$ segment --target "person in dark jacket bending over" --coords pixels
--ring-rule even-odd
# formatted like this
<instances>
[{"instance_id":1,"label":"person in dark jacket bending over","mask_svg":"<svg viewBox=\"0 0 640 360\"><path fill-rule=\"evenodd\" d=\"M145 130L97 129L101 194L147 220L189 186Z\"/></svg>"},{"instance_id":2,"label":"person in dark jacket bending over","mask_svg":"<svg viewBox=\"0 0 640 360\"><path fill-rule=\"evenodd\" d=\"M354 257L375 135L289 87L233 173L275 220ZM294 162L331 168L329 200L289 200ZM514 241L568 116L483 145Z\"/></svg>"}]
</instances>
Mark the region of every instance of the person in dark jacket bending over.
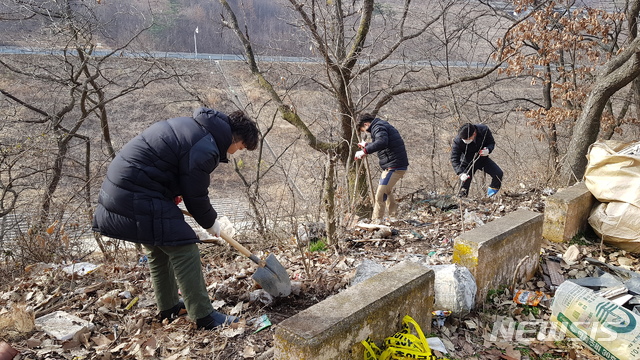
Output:
<instances>
[{"instance_id":1,"label":"person in dark jacket bending over","mask_svg":"<svg viewBox=\"0 0 640 360\"><path fill-rule=\"evenodd\" d=\"M487 191L487 196L491 197L497 193L501 187L503 172L495 162L489 158L489 154L495 149L495 141L490 130L486 125L466 123L459 129L458 134L454 139L451 154L451 162L453 167L461 182L460 197L466 197L474 174L476 170L482 170L493 178Z\"/></svg>"},{"instance_id":2,"label":"person in dark jacket bending over","mask_svg":"<svg viewBox=\"0 0 640 360\"><path fill-rule=\"evenodd\" d=\"M369 132L371 135L371 143L361 142L357 145L361 150L357 151L354 159L359 160L368 154L377 153L379 160L379 164L383 171L376 191L375 200L372 217L372 222L379 223L383 220L386 210L390 217L396 216L397 205L392 192L395 185L405 174L408 168L409 163L403 139L397 130L386 121L380 119L368 114L363 114L359 117L358 128L360 132Z\"/></svg>"},{"instance_id":3,"label":"person in dark jacket bending over","mask_svg":"<svg viewBox=\"0 0 640 360\"><path fill-rule=\"evenodd\" d=\"M256 123L239 111L227 115L212 109L200 108L195 111L192 117L180 117L154 123L122 148L110 165L101 188L93 221L93 230L105 236L142 244L147 253L154 291L161 318L171 320L185 307L189 316L196 321L198 328L212 329L220 325L238 321L237 318L214 311L203 277L196 233L185 220L176 200L181 197L187 210L199 225L215 236L220 236L220 226L215 209L211 205L208 195L211 172L222 162L228 162L228 155L243 149L256 150L259 139L259 132ZM182 293L184 300L180 299L178 289Z\"/></svg>"}]
</instances>

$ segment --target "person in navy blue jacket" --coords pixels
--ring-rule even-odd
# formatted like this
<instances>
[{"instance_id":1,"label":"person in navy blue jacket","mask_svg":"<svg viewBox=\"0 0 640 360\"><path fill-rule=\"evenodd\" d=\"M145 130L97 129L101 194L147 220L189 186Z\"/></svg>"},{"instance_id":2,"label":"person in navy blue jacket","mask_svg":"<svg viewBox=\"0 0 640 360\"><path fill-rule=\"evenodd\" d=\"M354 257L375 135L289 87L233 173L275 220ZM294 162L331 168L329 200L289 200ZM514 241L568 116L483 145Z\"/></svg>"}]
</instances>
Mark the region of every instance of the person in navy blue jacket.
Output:
<instances>
[{"instance_id":1,"label":"person in navy blue jacket","mask_svg":"<svg viewBox=\"0 0 640 360\"><path fill-rule=\"evenodd\" d=\"M202 272L197 234L185 220L182 210L177 206L176 198L181 198L187 210L199 225L215 236L220 236L220 226L216 210L212 207L208 194L211 173L220 163L228 163L228 155L243 149L256 150L259 140L259 131L256 123L239 110L228 115L210 108L198 108L191 117L182 117L156 122L130 141L122 148L109 166L101 188L93 220L93 230L105 236L141 244L146 249L155 296L161 319L173 319L184 308L199 328L212 329L223 324L239 320L213 310ZM179 289L184 300L180 299Z\"/></svg>"},{"instance_id":2,"label":"person in navy blue jacket","mask_svg":"<svg viewBox=\"0 0 640 360\"><path fill-rule=\"evenodd\" d=\"M459 128L458 135L454 138L451 153L451 163L461 182L461 188L458 195L461 197L466 197L474 174L476 170L482 170L486 173L491 176L491 182L487 192L487 196L492 197L498 192L501 187L503 175L503 171L488 155L493 152L495 145L495 141L491 131L488 126L481 124L476 124L466 123Z\"/></svg>"},{"instance_id":3,"label":"person in navy blue jacket","mask_svg":"<svg viewBox=\"0 0 640 360\"><path fill-rule=\"evenodd\" d=\"M356 152L355 159L359 160L368 154L376 153L378 157L380 166L383 171L376 191L375 200L372 216L372 223L379 223L384 220L385 212L391 217L396 216L397 206L393 192L393 188L398 181L405 175L409 164L404 142L398 130L386 121L376 118L370 114L365 113L359 117L358 128L360 132L369 132L371 135L371 143L363 142L358 143L360 150Z\"/></svg>"}]
</instances>

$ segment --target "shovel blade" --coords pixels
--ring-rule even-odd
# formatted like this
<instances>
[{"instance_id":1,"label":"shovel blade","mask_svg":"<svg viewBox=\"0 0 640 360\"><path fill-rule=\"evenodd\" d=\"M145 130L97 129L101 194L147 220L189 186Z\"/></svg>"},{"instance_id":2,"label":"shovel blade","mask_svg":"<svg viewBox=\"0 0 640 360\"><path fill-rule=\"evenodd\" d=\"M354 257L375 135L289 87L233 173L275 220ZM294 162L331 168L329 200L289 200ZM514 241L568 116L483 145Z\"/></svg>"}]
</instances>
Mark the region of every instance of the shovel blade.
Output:
<instances>
[{"instance_id":1,"label":"shovel blade","mask_svg":"<svg viewBox=\"0 0 640 360\"><path fill-rule=\"evenodd\" d=\"M275 297L285 297L291 294L291 286L290 279L285 269L272 253L265 260L266 265L258 268L252 277L265 291Z\"/></svg>"}]
</instances>

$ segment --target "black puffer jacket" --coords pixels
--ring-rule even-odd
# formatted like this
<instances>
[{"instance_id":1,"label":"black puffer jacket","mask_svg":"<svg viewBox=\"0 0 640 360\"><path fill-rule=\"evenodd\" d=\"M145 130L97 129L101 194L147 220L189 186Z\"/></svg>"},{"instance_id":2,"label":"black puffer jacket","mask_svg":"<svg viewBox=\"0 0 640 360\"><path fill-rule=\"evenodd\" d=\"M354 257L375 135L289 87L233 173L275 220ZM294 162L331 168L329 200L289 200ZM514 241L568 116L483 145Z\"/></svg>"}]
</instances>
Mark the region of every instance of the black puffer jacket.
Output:
<instances>
[{"instance_id":1,"label":"black puffer jacket","mask_svg":"<svg viewBox=\"0 0 640 360\"><path fill-rule=\"evenodd\" d=\"M379 160L379 164L382 169L401 168L407 168L409 164L404 142L401 136L397 130L387 122L376 117L371 123L369 127L366 131L371 133L372 142L366 145L365 150L366 154L377 153Z\"/></svg>"},{"instance_id":2,"label":"black puffer jacket","mask_svg":"<svg viewBox=\"0 0 640 360\"><path fill-rule=\"evenodd\" d=\"M451 163L457 175L465 172L473 161L475 155L484 147L488 148L490 153L495 149L495 141L492 135L492 133L488 126L481 124L475 124L477 134L475 140L469 144L465 144L459 136L456 136L453 141L451 156Z\"/></svg>"},{"instance_id":3,"label":"black puffer jacket","mask_svg":"<svg viewBox=\"0 0 640 360\"><path fill-rule=\"evenodd\" d=\"M185 206L200 226L209 229L214 223L218 215L209 202L208 191L211 172L222 162L228 162L227 151L233 140L227 115L211 109L201 108L194 112L193 117L181 117L155 123L133 139L123 147L109 167L101 189L93 221L93 230L106 236L143 244L173 246L195 243L199 241L194 231L185 221L182 213L174 201L175 196L182 195Z\"/></svg>"}]
</instances>

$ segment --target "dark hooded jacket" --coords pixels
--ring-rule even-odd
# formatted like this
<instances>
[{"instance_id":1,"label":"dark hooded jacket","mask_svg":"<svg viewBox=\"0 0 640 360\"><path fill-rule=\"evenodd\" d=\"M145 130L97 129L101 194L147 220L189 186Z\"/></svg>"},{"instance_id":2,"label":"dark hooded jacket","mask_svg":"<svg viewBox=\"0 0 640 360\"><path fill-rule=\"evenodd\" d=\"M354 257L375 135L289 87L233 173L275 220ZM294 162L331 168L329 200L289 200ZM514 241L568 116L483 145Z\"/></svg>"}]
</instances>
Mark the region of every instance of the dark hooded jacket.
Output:
<instances>
[{"instance_id":1,"label":"dark hooded jacket","mask_svg":"<svg viewBox=\"0 0 640 360\"><path fill-rule=\"evenodd\" d=\"M364 151L368 154L377 153L379 160L379 164L382 169L406 169L409 164L404 142L399 132L391 125L386 121L376 118L371 123L369 127L366 131L370 133L372 141L365 146Z\"/></svg>"},{"instance_id":2,"label":"dark hooded jacket","mask_svg":"<svg viewBox=\"0 0 640 360\"><path fill-rule=\"evenodd\" d=\"M451 163L457 175L458 175L466 171L474 160L474 156L479 156L479 151L486 146L490 153L495 149L495 141L488 126L481 124L474 124L477 134L473 142L469 144L465 144L462 140L459 135L454 138L451 154Z\"/></svg>"},{"instance_id":3,"label":"dark hooded jacket","mask_svg":"<svg viewBox=\"0 0 640 360\"><path fill-rule=\"evenodd\" d=\"M159 246L174 246L195 243L199 241L194 231L186 221L181 211L174 201L177 196L182 196L186 208L192 215L197 223L204 228L212 227L218 215L209 202L208 191L211 172L222 162L228 162L227 151L232 142L232 135L228 117L224 114L211 109L201 108L195 111L193 117L180 117L158 122L152 125L126 144L117 155L108 168L99 196L93 220L93 230L106 236L138 243Z\"/></svg>"}]
</instances>

